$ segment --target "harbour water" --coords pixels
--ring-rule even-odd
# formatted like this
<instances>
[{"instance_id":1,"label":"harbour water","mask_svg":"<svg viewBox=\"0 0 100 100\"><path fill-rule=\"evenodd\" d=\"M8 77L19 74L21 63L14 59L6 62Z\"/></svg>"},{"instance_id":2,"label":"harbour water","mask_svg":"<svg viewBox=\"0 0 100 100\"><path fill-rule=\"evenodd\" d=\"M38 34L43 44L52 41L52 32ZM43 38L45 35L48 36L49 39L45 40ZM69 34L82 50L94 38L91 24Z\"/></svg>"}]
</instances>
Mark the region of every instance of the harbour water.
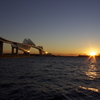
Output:
<instances>
[{"instance_id":1,"label":"harbour water","mask_svg":"<svg viewBox=\"0 0 100 100\"><path fill-rule=\"evenodd\" d=\"M28 57L26 58L1 58L0 61L0 100L100 100L100 58L95 58L97 59L91 58L90 59L87 57Z\"/></svg>"}]
</instances>

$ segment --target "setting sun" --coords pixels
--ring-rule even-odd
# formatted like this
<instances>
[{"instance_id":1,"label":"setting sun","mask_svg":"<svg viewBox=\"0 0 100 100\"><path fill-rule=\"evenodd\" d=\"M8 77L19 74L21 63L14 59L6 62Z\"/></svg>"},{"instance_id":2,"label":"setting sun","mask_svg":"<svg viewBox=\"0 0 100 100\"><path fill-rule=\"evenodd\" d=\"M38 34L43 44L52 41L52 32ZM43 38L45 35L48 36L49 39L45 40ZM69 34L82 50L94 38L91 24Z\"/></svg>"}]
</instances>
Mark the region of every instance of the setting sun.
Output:
<instances>
[{"instance_id":1,"label":"setting sun","mask_svg":"<svg viewBox=\"0 0 100 100\"><path fill-rule=\"evenodd\" d=\"M91 51L90 56L95 56L96 54L96 52L92 52Z\"/></svg>"}]
</instances>

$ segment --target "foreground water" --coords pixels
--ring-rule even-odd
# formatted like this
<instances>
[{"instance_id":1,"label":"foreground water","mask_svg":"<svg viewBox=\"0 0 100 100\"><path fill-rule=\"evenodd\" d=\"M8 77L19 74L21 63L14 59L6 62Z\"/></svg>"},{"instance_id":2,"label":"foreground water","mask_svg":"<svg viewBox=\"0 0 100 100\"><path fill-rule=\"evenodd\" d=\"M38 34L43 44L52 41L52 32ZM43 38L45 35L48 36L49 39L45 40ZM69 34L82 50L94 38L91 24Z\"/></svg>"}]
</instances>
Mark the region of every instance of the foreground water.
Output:
<instances>
[{"instance_id":1,"label":"foreground water","mask_svg":"<svg viewBox=\"0 0 100 100\"><path fill-rule=\"evenodd\" d=\"M86 57L30 57L26 58L6 58L0 59L0 100L100 100L100 58L94 59L93 58L89 59Z\"/></svg>"}]
</instances>

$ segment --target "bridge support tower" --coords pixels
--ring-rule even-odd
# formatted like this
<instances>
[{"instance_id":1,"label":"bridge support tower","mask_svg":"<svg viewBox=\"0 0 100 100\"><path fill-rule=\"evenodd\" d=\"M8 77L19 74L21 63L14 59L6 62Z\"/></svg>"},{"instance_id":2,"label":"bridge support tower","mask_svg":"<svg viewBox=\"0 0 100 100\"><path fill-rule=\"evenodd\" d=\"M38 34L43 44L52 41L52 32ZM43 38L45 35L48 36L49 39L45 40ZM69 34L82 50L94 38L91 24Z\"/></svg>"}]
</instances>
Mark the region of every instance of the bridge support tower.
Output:
<instances>
[{"instance_id":1,"label":"bridge support tower","mask_svg":"<svg viewBox=\"0 0 100 100\"><path fill-rule=\"evenodd\" d=\"M12 45L12 55L15 55L13 54L18 55L18 47L13 47Z\"/></svg>"},{"instance_id":2,"label":"bridge support tower","mask_svg":"<svg viewBox=\"0 0 100 100\"><path fill-rule=\"evenodd\" d=\"M42 50L39 50L39 54L42 55Z\"/></svg>"},{"instance_id":3,"label":"bridge support tower","mask_svg":"<svg viewBox=\"0 0 100 100\"><path fill-rule=\"evenodd\" d=\"M0 41L0 55L3 55L3 43L4 42Z\"/></svg>"}]
</instances>

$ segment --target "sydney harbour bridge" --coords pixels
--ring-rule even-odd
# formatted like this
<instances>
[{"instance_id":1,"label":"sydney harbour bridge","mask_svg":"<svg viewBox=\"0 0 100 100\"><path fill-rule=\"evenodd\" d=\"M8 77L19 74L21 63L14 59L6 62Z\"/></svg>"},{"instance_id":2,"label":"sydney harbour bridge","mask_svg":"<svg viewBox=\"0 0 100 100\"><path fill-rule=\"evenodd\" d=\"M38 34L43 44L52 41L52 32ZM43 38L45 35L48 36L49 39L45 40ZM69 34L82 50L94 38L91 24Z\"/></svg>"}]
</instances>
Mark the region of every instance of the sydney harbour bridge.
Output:
<instances>
[{"instance_id":1,"label":"sydney harbour bridge","mask_svg":"<svg viewBox=\"0 0 100 100\"><path fill-rule=\"evenodd\" d=\"M25 54L30 54L30 49L33 48L34 48L39 50L39 54L42 55L47 53L48 52L44 51L42 46L36 46L35 43L34 43L29 39L24 39L23 43L20 43L8 40L1 37L0 38L0 55L3 55L3 43L6 43L11 44L11 49L12 47L11 52L12 54L16 54L17 55L18 54L18 50L24 51L22 52Z\"/></svg>"}]
</instances>

